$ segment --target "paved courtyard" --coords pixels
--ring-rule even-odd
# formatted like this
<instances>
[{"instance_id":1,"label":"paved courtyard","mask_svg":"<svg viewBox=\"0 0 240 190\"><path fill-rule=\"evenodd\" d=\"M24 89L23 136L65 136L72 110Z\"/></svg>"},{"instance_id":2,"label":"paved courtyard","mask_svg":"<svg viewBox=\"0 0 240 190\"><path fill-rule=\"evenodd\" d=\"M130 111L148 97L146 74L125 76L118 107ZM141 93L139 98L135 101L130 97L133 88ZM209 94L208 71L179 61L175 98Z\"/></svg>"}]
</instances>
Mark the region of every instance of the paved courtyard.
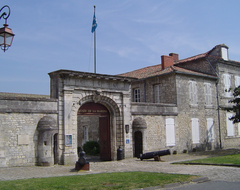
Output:
<instances>
[{"instance_id":1,"label":"paved courtyard","mask_svg":"<svg viewBox=\"0 0 240 190\"><path fill-rule=\"evenodd\" d=\"M170 164L173 162L187 160L197 159L201 158L205 158L210 155L203 155L182 154L170 155L162 157L163 162L159 162L152 160L154 159L141 161L136 158L125 159L120 161L100 162L90 162L90 171L80 171L78 172L74 170L74 166L68 166L56 165L52 167L37 167L39 166L24 167L0 168L0 180L11 180L33 178L50 177L57 176L80 175L113 172L136 171L157 172L183 174L198 175L202 177L207 177L211 180L221 180L225 181L234 182L240 181L240 168L232 167L213 166L185 165L176 165Z\"/></svg>"}]
</instances>

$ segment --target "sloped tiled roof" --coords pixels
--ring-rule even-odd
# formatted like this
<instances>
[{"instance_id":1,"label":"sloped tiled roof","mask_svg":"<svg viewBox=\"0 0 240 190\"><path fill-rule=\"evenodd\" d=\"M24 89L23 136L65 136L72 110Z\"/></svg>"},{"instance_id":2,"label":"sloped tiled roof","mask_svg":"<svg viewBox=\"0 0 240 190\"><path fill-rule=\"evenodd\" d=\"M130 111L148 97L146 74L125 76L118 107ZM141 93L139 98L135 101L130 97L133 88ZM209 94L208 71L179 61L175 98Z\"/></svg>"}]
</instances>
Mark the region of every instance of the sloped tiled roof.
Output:
<instances>
[{"instance_id":1,"label":"sloped tiled roof","mask_svg":"<svg viewBox=\"0 0 240 190\"><path fill-rule=\"evenodd\" d=\"M142 78L146 78L152 75L154 75L154 73L159 72L160 72L162 67L161 68L161 64L157 65L156 65L143 68L133 71L121 74L119 74L119 76L130 77L138 78L138 79Z\"/></svg>"},{"instance_id":2,"label":"sloped tiled roof","mask_svg":"<svg viewBox=\"0 0 240 190\"><path fill-rule=\"evenodd\" d=\"M205 52L207 53L204 53L197 55L187 58L176 61L175 60L175 64L180 63L192 61L199 59L204 58L209 55L207 54L210 52Z\"/></svg>"},{"instance_id":3,"label":"sloped tiled roof","mask_svg":"<svg viewBox=\"0 0 240 190\"><path fill-rule=\"evenodd\" d=\"M175 61L173 66L163 69L165 70L160 70L162 69L161 64L147 67L130 72L122 74L121 74L118 76L133 77L138 79L142 79L165 74L173 72L179 72L188 74L192 74L202 76L214 77L216 76L209 75L194 71L177 67L178 64L189 62L208 57L216 58L220 58L212 55L211 56L211 52L218 46L222 46L222 45L226 46L223 44L221 44L216 46L209 51L205 53L199 54L188 58Z\"/></svg>"},{"instance_id":4,"label":"sloped tiled roof","mask_svg":"<svg viewBox=\"0 0 240 190\"><path fill-rule=\"evenodd\" d=\"M157 76L167 74L169 74L173 72L177 73L188 74L201 76L210 77L214 77L214 76L197 72L182 68L176 66L172 66L168 67L163 70L161 70L161 65L157 65L153 66L147 67L130 72L122 74L120 74L120 76L131 77L137 78L138 79L142 79Z\"/></svg>"}]
</instances>

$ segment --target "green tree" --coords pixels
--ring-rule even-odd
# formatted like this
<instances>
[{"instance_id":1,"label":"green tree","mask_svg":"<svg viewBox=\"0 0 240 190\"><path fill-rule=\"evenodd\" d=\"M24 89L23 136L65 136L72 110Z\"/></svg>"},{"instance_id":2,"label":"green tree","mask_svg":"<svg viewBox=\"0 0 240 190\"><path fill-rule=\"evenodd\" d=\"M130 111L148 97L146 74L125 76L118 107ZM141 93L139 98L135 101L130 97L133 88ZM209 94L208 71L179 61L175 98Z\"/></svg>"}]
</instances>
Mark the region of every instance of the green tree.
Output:
<instances>
[{"instance_id":1,"label":"green tree","mask_svg":"<svg viewBox=\"0 0 240 190\"><path fill-rule=\"evenodd\" d=\"M240 121L240 86L239 86L237 87L233 90L233 93L234 99L233 99L228 102L233 103L233 106L230 108L225 109L229 112L233 112L236 114L234 115L229 119L233 121L233 123L239 123Z\"/></svg>"}]
</instances>

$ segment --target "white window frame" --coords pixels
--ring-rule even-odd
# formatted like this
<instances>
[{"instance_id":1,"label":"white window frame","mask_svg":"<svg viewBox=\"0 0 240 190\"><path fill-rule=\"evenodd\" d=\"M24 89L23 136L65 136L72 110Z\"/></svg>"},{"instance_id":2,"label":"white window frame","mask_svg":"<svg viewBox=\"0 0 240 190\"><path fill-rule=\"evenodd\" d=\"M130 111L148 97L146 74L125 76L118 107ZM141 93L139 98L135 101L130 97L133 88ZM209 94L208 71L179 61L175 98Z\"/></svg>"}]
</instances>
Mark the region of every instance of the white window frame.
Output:
<instances>
[{"instance_id":1,"label":"white window frame","mask_svg":"<svg viewBox=\"0 0 240 190\"><path fill-rule=\"evenodd\" d=\"M174 119L172 118L168 118L165 120L166 124L165 122L166 130L166 146L175 146L175 128Z\"/></svg>"},{"instance_id":2,"label":"white window frame","mask_svg":"<svg viewBox=\"0 0 240 190\"><path fill-rule=\"evenodd\" d=\"M200 137L199 132L199 119L197 118L193 118L191 119L192 127L192 140L193 144L196 144L200 142L200 138L199 135Z\"/></svg>"},{"instance_id":3,"label":"white window frame","mask_svg":"<svg viewBox=\"0 0 240 190\"><path fill-rule=\"evenodd\" d=\"M160 99L161 101L160 96L160 85L154 85L154 102L156 103L160 103Z\"/></svg>"},{"instance_id":4,"label":"white window frame","mask_svg":"<svg viewBox=\"0 0 240 190\"><path fill-rule=\"evenodd\" d=\"M197 105L198 103L197 88L197 82L195 81L189 81L189 94L190 104L193 105Z\"/></svg>"},{"instance_id":5,"label":"white window frame","mask_svg":"<svg viewBox=\"0 0 240 190\"><path fill-rule=\"evenodd\" d=\"M234 125L232 121L228 119L230 118L234 115L231 113L226 113L226 119L227 133L228 138L229 137L234 136Z\"/></svg>"},{"instance_id":6,"label":"white window frame","mask_svg":"<svg viewBox=\"0 0 240 190\"><path fill-rule=\"evenodd\" d=\"M140 102L140 88L136 88L135 90L134 88L134 102Z\"/></svg>"},{"instance_id":7,"label":"white window frame","mask_svg":"<svg viewBox=\"0 0 240 190\"><path fill-rule=\"evenodd\" d=\"M224 60L228 61L228 49L225 47L221 47L221 51L222 57Z\"/></svg>"},{"instance_id":8,"label":"white window frame","mask_svg":"<svg viewBox=\"0 0 240 190\"><path fill-rule=\"evenodd\" d=\"M214 122L213 118L207 118L207 136L208 142L214 142Z\"/></svg>"},{"instance_id":9,"label":"white window frame","mask_svg":"<svg viewBox=\"0 0 240 190\"><path fill-rule=\"evenodd\" d=\"M205 104L208 105L212 105L212 99L211 84L209 83L204 83L204 88L205 100Z\"/></svg>"},{"instance_id":10,"label":"white window frame","mask_svg":"<svg viewBox=\"0 0 240 190\"><path fill-rule=\"evenodd\" d=\"M231 97L231 92L229 90L231 86L231 75L229 74L223 74L223 79L224 89L224 93L225 97Z\"/></svg>"}]
</instances>

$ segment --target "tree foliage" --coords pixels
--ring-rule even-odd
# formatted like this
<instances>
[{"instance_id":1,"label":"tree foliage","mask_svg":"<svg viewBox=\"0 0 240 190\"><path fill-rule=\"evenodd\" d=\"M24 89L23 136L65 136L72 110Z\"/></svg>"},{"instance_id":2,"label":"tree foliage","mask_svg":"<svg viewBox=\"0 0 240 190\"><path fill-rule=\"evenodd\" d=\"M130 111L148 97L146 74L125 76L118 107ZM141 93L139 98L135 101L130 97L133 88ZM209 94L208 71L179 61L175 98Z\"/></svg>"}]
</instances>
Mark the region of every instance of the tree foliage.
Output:
<instances>
[{"instance_id":1,"label":"tree foliage","mask_svg":"<svg viewBox=\"0 0 240 190\"><path fill-rule=\"evenodd\" d=\"M233 94L234 98L228 102L233 103L233 106L230 108L225 109L229 112L233 112L236 114L234 115L229 119L233 121L233 123L239 123L240 121L240 86L236 87L233 91Z\"/></svg>"}]
</instances>

